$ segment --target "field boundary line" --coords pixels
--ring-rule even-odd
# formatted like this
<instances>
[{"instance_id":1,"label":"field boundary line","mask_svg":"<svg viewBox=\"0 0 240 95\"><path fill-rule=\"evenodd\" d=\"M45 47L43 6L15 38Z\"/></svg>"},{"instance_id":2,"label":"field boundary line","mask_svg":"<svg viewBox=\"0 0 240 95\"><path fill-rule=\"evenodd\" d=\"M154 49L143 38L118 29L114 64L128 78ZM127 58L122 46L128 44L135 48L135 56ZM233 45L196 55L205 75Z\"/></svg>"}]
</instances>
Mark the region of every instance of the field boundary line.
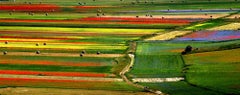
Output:
<instances>
[{"instance_id":1,"label":"field boundary line","mask_svg":"<svg viewBox=\"0 0 240 95\"><path fill-rule=\"evenodd\" d=\"M0 74L0 78L17 78L22 79L26 78L31 79L44 79L49 80L47 79L52 80L69 80L76 81L80 80L95 81L110 81L119 82L123 81L122 79L118 78L101 78L95 77L97 78L91 77L82 77L66 76L45 76L29 75L22 75L6 74Z\"/></svg>"},{"instance_id":2,"label":"field boundary line","mask_svg":"<svg viewBox=\"0 0 240 95\"><path fill-rule=\"evenodd\" d=\"M152 83L156 83L169 82L176 82L184 80L184 78L182 77L176 77L174 78L136 78L132 79L134 83L135 82L139 82Z\"/></svg>"}]
</instances>

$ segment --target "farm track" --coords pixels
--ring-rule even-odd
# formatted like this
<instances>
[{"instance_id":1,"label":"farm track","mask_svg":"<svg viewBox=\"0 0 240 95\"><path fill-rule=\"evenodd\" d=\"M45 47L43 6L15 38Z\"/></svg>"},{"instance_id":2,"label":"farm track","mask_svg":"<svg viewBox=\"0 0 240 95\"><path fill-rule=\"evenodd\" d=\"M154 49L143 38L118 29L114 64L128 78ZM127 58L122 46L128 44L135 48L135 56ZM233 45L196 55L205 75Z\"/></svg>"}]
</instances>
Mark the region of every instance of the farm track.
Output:
<instances>
[{"instance_id":1,"label":"farm track","mask_svg":"<svg viewBox=\"0 0 240 95\"><path fill-rule=\"evenodd\" d=\"M8 52L7 56L8 55L15 56L44 56L59 57L80 57L80 53L45 53L37 54L34 52ZM82 58L83 57L94 57L105 58L109 58L122 57L125 55L123 54L98 54L100 55L94 54L83 54Z\"/></svg>"},{"instance_id":2,"label":"farm track","mask_svg":"<svg viewBox=\"0 0 240 95\"><path fill-rule=\"evenodd\" d=\"M135 84L126 77L125 73L128 72L129 72L130 68L134 65L134 55L132 54L128 54L128 56L129 56L131 60L130 64L127 65L119 74L126 83L135 87L143 89L152 93L160 95L164 95L161 91L157 91L147 88L145 88L145 87L141 85Z\"/></svg>"}]
</instances>

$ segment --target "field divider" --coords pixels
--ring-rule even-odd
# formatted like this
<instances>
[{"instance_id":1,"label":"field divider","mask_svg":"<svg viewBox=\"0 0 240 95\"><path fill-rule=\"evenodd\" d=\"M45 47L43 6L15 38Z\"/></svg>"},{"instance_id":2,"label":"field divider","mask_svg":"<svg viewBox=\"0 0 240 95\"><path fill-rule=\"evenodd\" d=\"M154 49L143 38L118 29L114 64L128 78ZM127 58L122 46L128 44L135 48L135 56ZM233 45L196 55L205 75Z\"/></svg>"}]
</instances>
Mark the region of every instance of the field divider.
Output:
<instances>
[{"instance_id":1,"label":"field divider","mask_svg":"<svg viewBox=\"0 0 240 95\"><path fill-rule=\"evenodd\" d=\"M169 82L176 82L184 80L184 78L180 77L176 77L174 78L136 78L132 79L134 83L135 82L139 82L152 83L156 83Z\"/></svg>"},{"instance_id":2,"label":"field divider","mask_svg":"<svg viewBox=\"0 0 240 95\"><path fill-rule=\"evenodd\" d=\"M28 75L20 75L4 74L0 74L0 78L11 78L26 79L24 78L31 79L38 79L53 80L65 80L76 81L80 81L84 80L89 81L97 81L101 82L101 81L105 82L103 81L110 82L119 82L123 81L122 79L118 78L105 78L95 77L97 78L91 77L75 77L59 76L44 76Z\"/></svg>"}]
</instances>

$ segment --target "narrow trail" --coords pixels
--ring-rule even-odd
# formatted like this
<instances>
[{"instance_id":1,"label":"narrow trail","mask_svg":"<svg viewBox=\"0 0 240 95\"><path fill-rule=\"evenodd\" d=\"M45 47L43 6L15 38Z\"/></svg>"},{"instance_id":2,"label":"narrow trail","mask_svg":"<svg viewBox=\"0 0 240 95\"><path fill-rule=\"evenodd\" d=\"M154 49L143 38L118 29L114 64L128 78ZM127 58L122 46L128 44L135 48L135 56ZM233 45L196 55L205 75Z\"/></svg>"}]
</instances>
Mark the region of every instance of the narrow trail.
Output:
<instances>
[{"instance_id":1,"label":"narrow trail","mask_svg":"<svg viewBox=\"0 0 240 95\"><path fill-rule=\"evenodd\" d=\"M131 60L130 64L127 65L119 74L126 83L135 87L143 89L152 93L160 95L164 95L165 94L160 91L158 91L151 89L150 89L138 84L135 84L128 79L125 74L125 73L129 72L130 68L134 65L134 55L132 54L128 54L128 56L129 56Z\"/></svg>"}]
</instances>

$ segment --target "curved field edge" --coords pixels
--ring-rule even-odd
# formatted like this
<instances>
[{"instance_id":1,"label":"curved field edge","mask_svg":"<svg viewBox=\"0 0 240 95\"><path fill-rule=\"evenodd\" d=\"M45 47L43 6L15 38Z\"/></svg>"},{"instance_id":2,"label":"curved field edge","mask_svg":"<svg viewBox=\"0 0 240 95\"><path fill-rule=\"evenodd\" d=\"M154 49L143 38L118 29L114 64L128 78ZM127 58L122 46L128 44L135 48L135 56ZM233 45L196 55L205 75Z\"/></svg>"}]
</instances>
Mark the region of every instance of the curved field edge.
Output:
<instances>
[{"instance_id":1,"label":"curved field edge","mask_svg":"<svg viewBox=\"0 0 240 95\"><path fill-rule=\"evenodd\" d=\"M239 94L239 85L240 85L239 81L238 81L240 77L239 74L240 73L239 68L238 70L240 60L239 55L240 49L238 48L239 49L224 50L220 51L206 52L189 54L184 56L185 62L189 70L186 71L186 80L190 82L192 84L197 85L202 87L206 87L213 90L228 94Z\"/></svg>"},{"instance_id":2,"label":"curved field edge","mask_svg":"<svg viewBox=\"0 0 240 95\"><path fill-rule=\"evenodd\" d=\"M139 55L146 56L154 55L157 56L161 55L166 56L177 55L181 56L180 54L188 44L194 47L195 48L206 48L210 49L212 48L214 49L208 51L215 51L224 50L223 47L227 47L224 49L233 49L239 47L235 44L239 42L239 40L233 40L233 41L213 42L192 42L188 41L184 43L182 42L171 41L167 42L163 41L158 41L138 42L138 46L136 52L136 61L139 60L137 56ZM221 92L223 91L217 91L217 90L210 87L208 89L208 85L206 88L205 86L188 84L188 78L189 80L187 73L186 74L186 79L185 81L177 82L176 84L174 83L137 83L145 86L149 86L150 88L159 89L163 91L163 92L167 92L172 94L175 95L181 95L184 93L184 95L188 94L190 95L194 94L201 95L204 93L206 94L207 93L213 95L221 94L226 93L231 93L231 91ZM132 78L136 78L137 77L136 75L140 73L142 73L142 74L146 72L147 71L142 68L150 66L149 69L150 70L154 68L157 68L156 65L152 65L152 66L148 63L158 62L156 61L150 61L148 60L153 60L151 56L151 58L147 58L136 63L135 62L135 66L132 69L130 73L128 73L128 77ZM183 90L178 89L178 90L173 88L175 87L182 86L184 85L191 88L191 89L195 89L197 91L188 91L186 88L185 90L187 93L180 91L185 91L182 89ZM182 74L179 76L185 76L185 73L182 72L182 70L185 72L183 65L182 68L180 65L180 69L179 73ZM143 64L144 62L146 66L139 68L135 67L137 66L136 64ZM135 69L141 69L135 74L133 73ZM156 57L154 60L161 60L161 57ZM200 91L205 91L201 93L195 93ZM163 77L162 75L157 75L158 78L160 76ZM157 72L157 70L156 70L154 71L150 73ZM145 57L141 57L140 59L144 58ZM153 75L149 76L152 77L153 77ZM201 51L199 52L203 52L205 51ZM205 53L207 51L206 49ZM161 63L162 64L166 62ZM158 64L158 65L162 66L159 64ZM185 71L188 72L188 71L189 70ZM184 65L186 64L181 64Z\"/></svg>"}]
</instances>

